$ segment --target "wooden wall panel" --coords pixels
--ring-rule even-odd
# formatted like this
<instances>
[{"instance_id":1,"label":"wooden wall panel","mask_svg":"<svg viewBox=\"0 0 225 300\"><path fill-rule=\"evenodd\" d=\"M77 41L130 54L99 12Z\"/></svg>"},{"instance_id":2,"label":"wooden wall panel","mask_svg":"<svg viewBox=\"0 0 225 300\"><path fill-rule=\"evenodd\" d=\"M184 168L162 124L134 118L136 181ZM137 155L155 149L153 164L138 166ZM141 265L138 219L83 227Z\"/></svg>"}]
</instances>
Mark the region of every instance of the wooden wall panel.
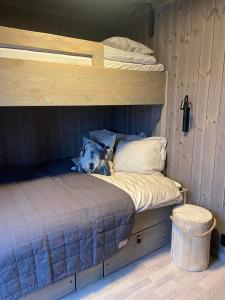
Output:
<instances>
[{"instance_id":1,"label":"wooden wall panel","mask_svg":"<svg viewBox=\"0 0 225 300\"><path fill-rule=\"evenodd\" d=\"M147 136L160 135L160 125L159 127L162 105L155 105L153 106L128 106L116 107L115 109L113 127L115 131L133 134L138 134L143 131Z\"/></svg>"},{"instance_id":2,"label":"wooden wall panel","mask_svg":"<svg viewBox=\"0 0 225 300\"><path fill-rule=\"evenodd\" d=\"M89 130L106 128L110 129L112 125L112 118L113 108L109 107L65 107L41 107L37 108L0 108L0 165L14 165L29 164L79 155L81 136L87 135Z\"/></svg>"},{"instance_id":3,"label":"wooden wall panel","mask_svg":"<svg viewBox=\"0 0 225 300\"><path fill-rule=\"evenodd\" d=\"M177 77L178 65L178 46L177 23L175 22L178 11L178 2L171 2L171 9L166 12L170 14L169 21L169 25L165 22L160 21L163 15L156 12L156 25L155 23L156 29L161 22L167 30L166 36L164 36L164 47L161 48L159 43L154 38L154 48L161 50L161 55L158 55L158 59L161 60L161 56L166 53L168 55L163 57L162 61L168 73L168 80L167 103L167 116L166 133L168 141L172 140L175 130L175 123L171 122L176 114L177 108L176 101L173 101L177 92L178 76ZM172 158L174 154L174 149L168 145L167 152L167 171L172 170L173 167ZM162 35L164 31L159 31L159 34ZM169 50L167 51L163 51L163 48ZM155 36L157 36L157 31ZM156 56L158 52L157 50Z\"/></svg>"},{"instance_id":4,"label":"wooden wall panel","mask_svg":"<svg viewBox=\"0 0 225 300\"><path fill-rule=\"evenodd\" d=\"M160 62L164 63L169 73L168 102L167 113L168 163L168 175L180 181L190 189L190 201L210 209L217 218L217 234L213 236L214 245L218 247L221 231L225 232L225 211L224 207L225 177L225 162L224 158L225 142L224 136L225 120L224 96L225 36L225 0L220 0L176 0L156 10L156 34L152 44L157 50L157 56ZM192 104L191 129L189 133L184 135L181 131L182 113L179 108L181 102L185 94L189 95Z\"/></svg>"},{"instance_id":5,"label":"wooden wall panel","mask_svg":"<svg viewBox=\"0 0 225 300\"><path fill-rule=\"evenodd\" d=\"M202 26L201 35L200 52L201 52L199 61L198 80L197 84L198 86L196 100L197 98L194 120L193 149L192 154L193 152L191 181L192 201L197 204L200 203L201 183L202 172L201 171L203 158L204 140L205 125L207 105L207 100L208 96L212 56L213 38L215 15L213 12L215 8L215 1L208 1L202 2L202 6L201 21Z\"/></svg>"},{"instance_id":6,"label":"wooden wall panel","mask_svg":"<svg viewBox=\"0 0 225 300\"><path fill-rule=\"evenodd\" d=\"M15 165L23 165L44 162L49 160L62 159L79 155L81 144L81 137L88 134L90 130L107 128L106 129L127 133L138 133L143 132L149 136L154 134L158 127L156 123L160 120L161 106L134 106L128 107L94 106L92 107L30 107L0 108L0 166Z\"/></svg>"},{"instance_id":7,"label":"wooden wall panel","mask_svg":"<svg viewBox=\"0 0 225 300\"><path fill-rule=\"evenodd\" d=\"M183 174L185 173L183 167L183 150L184 136L181 131L182 115L180 112L180 99L182 99L187 92L187 84L189 61L190 31L191 19L191 1L181 0L183 1L179 1L178 8L177 19L177 23L178 45L178 54L177 73L178 75L177 90L175 98L176 100L175 104L176 108L175 121L175 130L172 134L177 137L174 141L172 151L172 159L173 163L172 166L176 173L178 177L182 179L182 182L184 182Z\"/></svg>"},{"instance_id":8,"label":"wooden wall panel","mask_svg":"<svg viewBox=\"0 0 225 300\"><path fill-rule=\"evenodd\" d=\"M167 119L166 134L168 141L167 157L168 161L167 172L169 176L176 179L189 188L191 203L198 204L211 210L217 219L217 229L213 236L214 248L219 246L221 232L225 233L225 114L225 0L175 0L157 9L155 13L155 34L153 40L146 35L146 28L141 28L133 25L127 28L127 36L135 36L137 40L144 41L146 45L151 45L159 62L164 64L169 74L168 79ZM188 94L192 105L191 112L191 128L188 134L183 134L181 130L182 122L182 113L180 109L181 100Z\"/></svg>"}]
</instances>

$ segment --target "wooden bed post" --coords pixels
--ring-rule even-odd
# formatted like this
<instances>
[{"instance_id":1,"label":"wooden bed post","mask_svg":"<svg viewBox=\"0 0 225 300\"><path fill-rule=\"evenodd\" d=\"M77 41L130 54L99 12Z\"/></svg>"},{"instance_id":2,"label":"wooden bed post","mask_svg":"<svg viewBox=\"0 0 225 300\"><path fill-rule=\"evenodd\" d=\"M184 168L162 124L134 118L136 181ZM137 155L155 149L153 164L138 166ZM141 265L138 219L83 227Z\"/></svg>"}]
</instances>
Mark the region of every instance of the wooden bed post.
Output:
<instances>
[{"instance_id":1,"label":"wooden bed post","mask_svg":"<svg viewBox=\"0 0 225 300\"><path fill-rule=\"evenodd\" d=\"M160 133L161 136L165 136L166 138L166 129L167 113L167 108L168 92L168 71L165 71L166 75L166 79L165 92L165 101L161 112Z\"/></svg>"}]
</instances>

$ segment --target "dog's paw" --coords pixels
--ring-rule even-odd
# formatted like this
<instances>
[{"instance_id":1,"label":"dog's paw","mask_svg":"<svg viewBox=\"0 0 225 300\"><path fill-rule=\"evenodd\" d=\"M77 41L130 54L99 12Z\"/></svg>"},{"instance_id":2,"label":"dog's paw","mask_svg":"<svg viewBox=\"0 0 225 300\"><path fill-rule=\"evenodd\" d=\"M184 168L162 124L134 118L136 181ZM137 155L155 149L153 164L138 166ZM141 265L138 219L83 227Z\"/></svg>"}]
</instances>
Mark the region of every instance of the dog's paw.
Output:
<instances>
[{"instance_id":1,"label":"dog's paw","mask_svg":"<svg viewBox=\"0 0 225 300\"><path fill-rule=\"evenodd\" d=\"M71 171L76 171L76 167L74 165L72 168L71 166Z\"/></svg>"}]
</instances>

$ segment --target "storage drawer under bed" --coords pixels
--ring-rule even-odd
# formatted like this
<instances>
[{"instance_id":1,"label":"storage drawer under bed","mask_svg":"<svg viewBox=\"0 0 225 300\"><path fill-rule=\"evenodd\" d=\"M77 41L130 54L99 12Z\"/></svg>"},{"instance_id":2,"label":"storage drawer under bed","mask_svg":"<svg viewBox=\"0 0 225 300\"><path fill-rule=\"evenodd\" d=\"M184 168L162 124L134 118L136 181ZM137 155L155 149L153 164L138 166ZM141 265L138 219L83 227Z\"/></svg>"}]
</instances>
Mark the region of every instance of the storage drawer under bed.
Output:
<instances>
[{"instance_id":1,"label":"storage drawer under bed","mask_svg":"<svg viewBox=\"0 0 225 300\"><path fill-rule=\"evenodd\" d=\"M24 300L32 300L36 299L49 300L53 300L58 299L67 294L75 290L78 290L101 278L142 257L162 247L170 242L171 234L171 223L169 217L172 210L173 206L170 206L140 213L136 214L135 222L132 234L125 246L119 250L117 254L100 264L78 273L74 276L69 277L47 287L32 293L22 298Z\"/></svg>"},{"instance_id":2,"label":"storage drawer under bed","mask_svg":"<svg viewBox=\"0 0 225 300\"><path fill-rule=\"evenodd\" d=\"M173 208L177 205L172 205L164 207L146 210L136 213L135 218L134 225L132 231L132 235L138 232L139 232L163 222L170 220L170 215L172 214Z\"/></svg>"},{"instance_id":3,"label":"storage drawer under bed","mask_svg":"<svg viewBox=\"0 0 225 300\"><path fill-rule=\"evenodd\" d=\"M170 241L171 235L171 221L166 221L137 233L132 235L129 240L126 246L120 249L117 254L104 262L104 275L109 274L130 263L156 250L165 245Z\"/></svg>"}]
</instances>

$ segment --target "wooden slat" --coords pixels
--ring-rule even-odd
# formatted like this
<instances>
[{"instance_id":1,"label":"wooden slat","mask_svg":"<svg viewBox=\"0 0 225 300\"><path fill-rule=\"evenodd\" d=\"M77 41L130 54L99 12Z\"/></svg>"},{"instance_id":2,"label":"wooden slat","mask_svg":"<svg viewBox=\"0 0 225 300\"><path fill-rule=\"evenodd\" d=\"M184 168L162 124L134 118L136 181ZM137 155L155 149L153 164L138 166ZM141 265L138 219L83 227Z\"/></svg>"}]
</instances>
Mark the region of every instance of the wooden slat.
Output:
<instances>
[{"instance_id":1,"label":"wooden slat","mask_svg":"<svg viewBox=\"0 0 225 300\"><path fill-rule=\"evenodd\" d=\"M190 129L189 133L184 135L183 138L182 162L181 163L182 180L185 185L189 187L191 183L192 164L193 152L194 123L195 121L194 119L196 107L198 86L198 74L200 63L200 59L201 47L198 46L201 44L202 32L202 18L200 17L202 12L202 1L192 1L191 16L190 40L188 64L187 83L186 90L187 88L187 94L191 103ZM193 204L195 203L195 199L193 199ZM185 172L182 172L184 170L185 168Z\"/></svg>"},{"instance_id":2,"label":"wooden slat","mask_svg":"<svg viewBox=\"0 0 225 300\"><path fill-rule=\"evenodd\" d=\"M0 106L27 106L86 105L118 105L163 104L165 95L165 83L166 77L165 73L157 72L146 72L128 71L111 69L92 67L69 65L41 62L0 58L0 88L1 92L0 97Z\"/></svg>"},{"instance_id":3,"label":"wooden slat","mask_svg":"<svg viewBox=\"0 0 225 300\"><path fill-rule=\"evenodd\" d=\"M69 54L78 54L82 55L91 56L93 60L93 65L98 66L104 66L104 48L103 44L95 42L72 38L49 34L37 32L5 27L0 27L0 45L8 48L33 49L41 51L52 52L61 52Z\"/></svg>"},{"instance_id":4,"label":"wooden slat","mask_svg":"<svg viewBox=\"0 0 225 300\"><path fill-rule=\"evenodd\" d=\"M225 26L224 1L220 0L175 0L174 2L156 10L156 23L159 28L165 28L155 38L156 48L164 60L166 57L163 51L167 37L172 36L172 52L169 47L169 63L166 67L169 73L168 108L167 121L168 155L168 175L182 182L190 189L191 195L190 201L195 204L199 204L210 209L217 219L216 235L214 234L212 239L215 249L219 246L221 232L225 231L224 192L225 187L224 178L225 171L224 154L225 145L224 140L224 63L225 39L224 30ZM186 92L189 96L192 104L191 125L190 132L186 136L181 133L182 113L179 109L180 103ZM168 15L174 11L172 30ZM191 4L191 10L187 9Z\"/></svg>"},{"instance_id":5,"label":"wooden slat","mask_svg":"<svg viewBox=\"0 0 225 300\"><path fill-rule=\"evenodd\" d=\"M197 100L194 118L194 130L193 153L192 167L191 182L191 190L193 202L197 204L200 203L201 178L202 174L201 170L202 166L204 141L205 123L206 116L207 102L211 67L211 61L213 41L213 35L215 14L213 13L215 6L215 1L208 0L203 2L202 10L201 14L202 22L202 31L200 61L199 65L198 78L198 83Z\"/></svg>"},{"instance_id":6,"label":"wooden slat","mask_svg":"<svg viewBox=\"0 0 225 300\"><path fill-rule=\"evenodd\" d=\"M214 34L214 40L212 54L212 63L210 79L209 92L207 106L207 115L205 129L204 143L203 162L202 170L201 193L201 204L210 209L211 209L212 191L213 185L214 161L215 157L216 139L218 127L218 119L220 111L219 112L220 107L221 91L223 71L223 66L225 47L225 34L221 34L221 28L225 28L224 0L217 0L216 5L217 13L215 17ZM217 201L222 201L220 200L214 200Z\"/></svg>"},{"instance_id":7,"label":"wooden slat","mask_svg":"<svg viewBox=\"0 0 225 300\"><path fill-rule=\"evenodd\" d=\"M179 115L179 111L180 103L181 99L178 100L179 73L182 59L180 58L182 54L180 51L181 42L182 28L184 29L183 20L181 15L184 9L183 7L184 3L176 0L175 6L175 10L173 16L175 20L175 24L173 25L174 35L173 50L175 51L170 54L174 56L173 65L171 66L172 74L172 81L171 86L169 89L169 96L170 100L167 101L172 103L167 105L171 105L171 110L172 118L171 123L169 128L170 128L172 138L168 139L168 150L171 156L168 159L168 173L170 177L176 178L177 176L176 172L177 162L176 158L178 149L177 150L178 140L178 136L177 136L179 120L180 116ZM179 23L179 21L180 20L183 22ZM159 46L163 48L163 45Z\"/></svg>"},{"instance_id":8,"label":"wooden slat","mask_svg":"<svg viewBox=\"0 0 225 300\"><path fill-rule=\"evenodd\" d=\"M221 218L222 220L222 232L225 232L225 204L224 200L225 194L224 196L225 184L224 180L225 176L225 154L224 156L225 150L225 138L224 140L225 132L225 125L224 127L225 121L225 57L224 59L224 66L223 81L221 99L221 107L219 121L218 126L217 147L215 166L215 175L219 174L220 192L222 194L218 195L216 193L216 189L213 190L213 199L217 197L221 200L222 199L223 199L222 206L222 213L223 213ZM214 178L214 182L215 182L219 179L216 175Z\"/></svg>"},{"instance_id":9,"label":"wooden slat","mask_svg":"<svg viewBox=\"0 0 225 300\"><path fill-rule=\"evenodd\" d=\"M174 135L175 138L174 143L174 148L173 155L174 153L173 162L173 167L176 171L176 175L179 179L184 185L182 164L183 154L183 143L184 135L181 129L182 123L182 113L180 109L180 104L184 97L187 93L187 78L189 63L188 64L189 54L190 35L191 17L191 1L181 0L179 3L177 19L178 35L178 80L176 100L176 125Z\"/></svg>"},{"instance_id":10,"label":"wooden slat","mask_svg":"<svg viewBox=\"0 0 225 300\"><path fill-rule=\"evenodd\" d=\"M171 13L172 22L171 27L169 31L169 41L168 50L169 56L167 64L168 79L167 102L167 112L166 121L167 119L166 128L166 135L168 140L167 155L167 171L172 177L173 159L172 161L173 153L173 134L175 126L176 104L175 98L176 96L176 89L178 77L177 75L178 63L177 42L178 44L177 28L176 24L177 18L176 19L177 11L177 2L172 2L169 7L170 15ZM156 41L154 42L157 43L157 38L155 37Z\"/></svg>"},{"instance_id":11,"label":"wooden slat","mask_svg":"<svg viewBox=\"0 0 225 300\"><path fill-rule=\"evenodd\" d=\"M214 79L219 85L215 84L214 87L216 90L211 101L216 97L218 97L217 103L219 103L219 109L216 121L217 125L212 133L215 135L216 130L216 138L215 145L213 173L212 188L211 209L212 213L216 216L217 220L216 228L218 232L211 237L215 246L216 245L217 251L219 248L220 240L220 236L221 230L225 233L225 221L224 202L225 180L225 138L225 130L224 126L225 122L225 35L220 38L221 28L225 28L225 16L224 1L218 0L216 3L218 13L215 24L215 31L214 40L218 42L215 44L219 44L219 39L220 39L220 45L221 50L216 54L218 60L215 64L218 66L216 68L218 77Z\"/></svg>"}]
</instances>

